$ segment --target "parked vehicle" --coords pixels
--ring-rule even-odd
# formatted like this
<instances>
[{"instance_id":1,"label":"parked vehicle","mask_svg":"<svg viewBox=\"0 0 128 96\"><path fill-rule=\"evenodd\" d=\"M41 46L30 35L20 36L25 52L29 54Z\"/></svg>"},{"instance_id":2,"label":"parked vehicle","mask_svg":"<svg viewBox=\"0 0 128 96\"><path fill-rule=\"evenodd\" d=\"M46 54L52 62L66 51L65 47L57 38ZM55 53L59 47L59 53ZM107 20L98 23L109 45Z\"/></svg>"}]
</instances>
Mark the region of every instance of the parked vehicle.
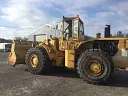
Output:
<instances>
[{"instance_id":1,"label":"parked vehicle","mask_svg":"<svg viewBox=\"0 0 128 96\"><path fill-rule=\"evenodd\" d=\"M3 52L10 52L11 50L11 43L0 43L0 51Z\"/></svg>"}]
</instances>

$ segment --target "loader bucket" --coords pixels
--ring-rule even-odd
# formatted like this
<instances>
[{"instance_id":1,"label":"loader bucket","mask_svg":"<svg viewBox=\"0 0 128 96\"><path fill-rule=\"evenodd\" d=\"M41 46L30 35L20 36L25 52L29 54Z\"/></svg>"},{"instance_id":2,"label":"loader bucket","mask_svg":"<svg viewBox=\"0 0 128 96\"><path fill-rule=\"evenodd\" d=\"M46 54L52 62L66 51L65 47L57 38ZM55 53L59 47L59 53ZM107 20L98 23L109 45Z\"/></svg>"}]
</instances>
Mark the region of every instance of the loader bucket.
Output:
<instances>
[{"instance_id":1,"label":"loader bucket","mask_svg":"<svg viewBox=\"0 0 128 96\"><path fill-rule=\"evenodd\" d=\"M36 43L35 42L29 41L15 40L13 40L12 43L11 51L8 57L8 64L15 66L17 64L25 64L25 57L28 50L34 46L32 45Z\"/></svg>"}]
</instances>

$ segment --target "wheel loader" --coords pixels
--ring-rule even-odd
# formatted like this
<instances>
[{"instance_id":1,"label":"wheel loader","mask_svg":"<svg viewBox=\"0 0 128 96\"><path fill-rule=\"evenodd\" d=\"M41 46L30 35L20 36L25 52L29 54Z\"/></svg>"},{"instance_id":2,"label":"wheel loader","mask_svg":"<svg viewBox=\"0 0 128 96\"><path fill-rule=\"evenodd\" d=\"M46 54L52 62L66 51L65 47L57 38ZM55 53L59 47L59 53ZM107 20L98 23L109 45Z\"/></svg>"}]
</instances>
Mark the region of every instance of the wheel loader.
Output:
<instances>
[{"instance_id":1,"label":"wheel loader","mask_svg":"<svg viewBox=\"0 0 128 96\"><path fill-rule=\"evenodd\" d=\"M90 40L85 40L84 35L84 25L82 21L79 16L78 14L77 16L73 17L64 17L63 15L62 24L62 32L61 37L52 37L51 35L50 39L41 42L31 41L21 41L13 40L12 43L11 53L9 55L8 59L8 63L13 66L20 64L25 64L30 72L34 74L41 74L50 71L53 66L64 67L70 69L76 69L80 77L87 82L93 84L100 84L104 83L109 80L110 77L114 71L118 71L120 68L124 68L128 67L128 38L112 38L110 34L110 25L106 26L105 31L105 37L101 38L100 34L97 34L96 38L94 38Z\"/></svg>"}]
</instances>

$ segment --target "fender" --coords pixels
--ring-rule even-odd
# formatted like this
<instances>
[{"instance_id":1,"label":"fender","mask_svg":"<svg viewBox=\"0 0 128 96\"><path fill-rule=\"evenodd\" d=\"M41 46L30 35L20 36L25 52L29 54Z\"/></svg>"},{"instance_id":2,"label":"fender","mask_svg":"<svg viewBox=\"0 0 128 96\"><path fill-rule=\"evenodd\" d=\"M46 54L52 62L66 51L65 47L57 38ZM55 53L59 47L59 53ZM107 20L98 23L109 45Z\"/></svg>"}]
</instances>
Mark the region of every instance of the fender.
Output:
<instances>
[{"instance_id":1,"label":"fender","mask_svg":"<svg viewBox=\"0 0 128 96\"><path fill-rule=\"evenodd\" d=\"M44 45L40 45L39 47L43 47L46 51L51 61L52 60L56 58L56 52L53 48L43 44Z\"/></svg>"}]
</instances>

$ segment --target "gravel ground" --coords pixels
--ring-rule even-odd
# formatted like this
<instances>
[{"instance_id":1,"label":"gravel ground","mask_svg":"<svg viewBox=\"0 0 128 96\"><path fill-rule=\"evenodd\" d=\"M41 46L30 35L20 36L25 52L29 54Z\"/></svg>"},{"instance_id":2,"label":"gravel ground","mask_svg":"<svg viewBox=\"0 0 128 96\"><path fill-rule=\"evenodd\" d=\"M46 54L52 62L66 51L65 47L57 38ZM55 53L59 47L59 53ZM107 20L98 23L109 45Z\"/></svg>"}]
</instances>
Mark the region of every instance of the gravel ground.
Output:
<instances>
[{"instance_id":1,"label":"gravel ground","mask_svg":"<svg viewBox=\"0 0 128 96\"><path fill-rule=\"evenodd\" d=\"M72 71L66 70L59 72L55 71L57 72L50 73L46 75L34 75L26 71L26 66L22 65L18 65L15 67L13 67L7 64L7 59L8 53L2 53L1 51L0 56L0 96L128 96L128 71L123 71L115 72L115 74L113 76L109 85L103 85L101 86L88 84L81 79L79 77L76 72Z\"/></svg>"}]
</instances>

